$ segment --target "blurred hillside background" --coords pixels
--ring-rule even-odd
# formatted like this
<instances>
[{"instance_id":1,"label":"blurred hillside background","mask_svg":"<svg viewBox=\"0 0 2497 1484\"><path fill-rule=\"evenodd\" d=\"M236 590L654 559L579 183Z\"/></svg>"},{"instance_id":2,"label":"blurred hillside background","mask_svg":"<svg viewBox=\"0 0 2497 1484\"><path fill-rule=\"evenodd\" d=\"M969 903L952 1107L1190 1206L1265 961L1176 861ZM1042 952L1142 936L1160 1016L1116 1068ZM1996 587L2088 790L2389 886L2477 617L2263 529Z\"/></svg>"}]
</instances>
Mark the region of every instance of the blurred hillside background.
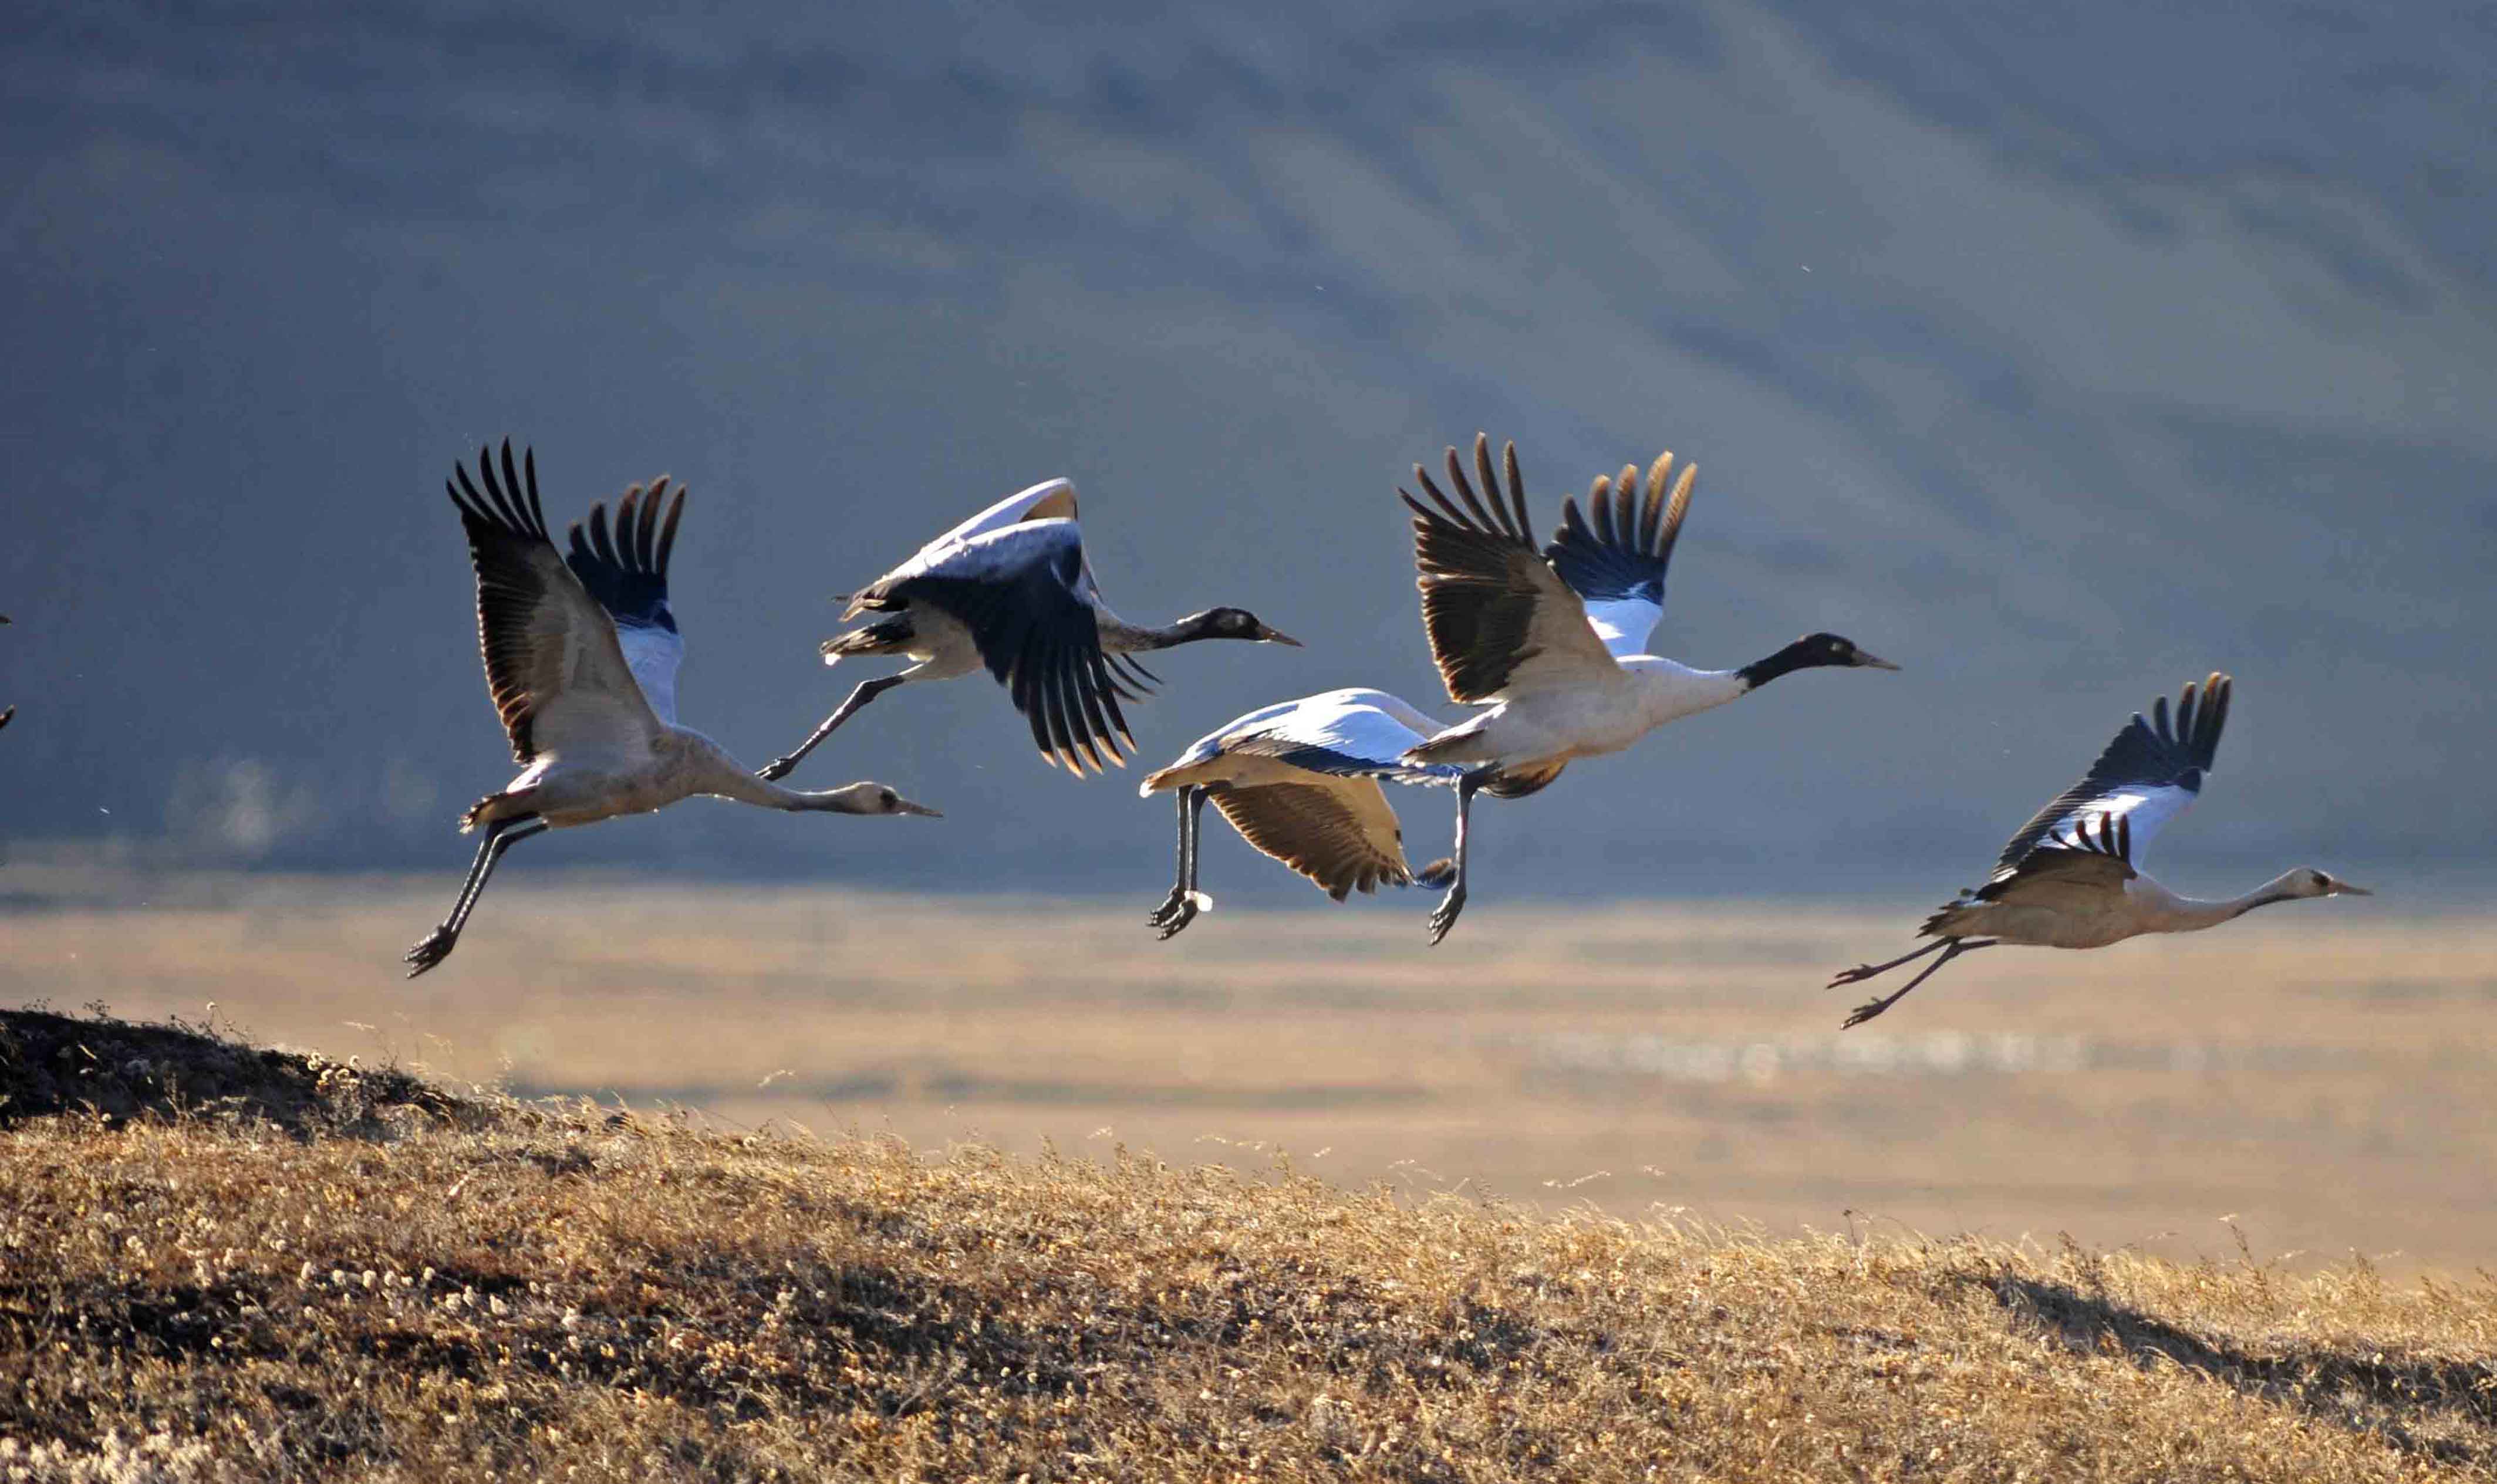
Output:
<instances>
[{"instance_id":1,"label":"blurred hillside background","mask_svg":"<svg viewBox=\"0 0 2497 1484\"><path fill-rule=\"evenodd\" d=\"M1235 602L1312 643L1305 651L1212 645L1173 658L1137 725L1149 763L1252 705L1346 683L1380 684L1445 713L1419 632L1397 480L1478 427L1518 442L1541 521L1594 473L1671 447L1703 468L1659 647L1697 663L1737 664L1818 626L1844 631L1907 672L1810 675L1592 766L1528 805L1485 810L1480 899L1884 888L1921 901L1963 884L2133 709L2215 666L2240 678L2220 784L2165 855L2172 885L2220 892L2304 860L2418 898L2477 875L2497 819L2484 645L2497 629L2497 296L2492 13L2433 7L1863 7L1762 4L1141 8L1079 22L981 7L726 4L634 19L600 5L19 5L0 26L0 477L11 521L1 552L1 829L14 849L66 839L134 859L329 870L462 868L455 812L510 775L475 660L468 575L441 479L488 438L533 442L556 521L664 469L694 488L677 561L687 718L755 763L787 746L869 667L827 674L813 656L844 592L970 509L1053 473L1079 481L1094 561L1121 611L1143 620ZM1167 805L1046 773L999 692L962 682L891 697L851 725L798 781L880 777L948 811L942 825L845 824L700 806L529 845L515 871L632 862L665 873L1158 894L1168 876ZM1280 903L1303 888L1225 844L1210 889ZM1412 801L1416 850L1444 837L1442 801Z\"/></svg>"}]
</instances>

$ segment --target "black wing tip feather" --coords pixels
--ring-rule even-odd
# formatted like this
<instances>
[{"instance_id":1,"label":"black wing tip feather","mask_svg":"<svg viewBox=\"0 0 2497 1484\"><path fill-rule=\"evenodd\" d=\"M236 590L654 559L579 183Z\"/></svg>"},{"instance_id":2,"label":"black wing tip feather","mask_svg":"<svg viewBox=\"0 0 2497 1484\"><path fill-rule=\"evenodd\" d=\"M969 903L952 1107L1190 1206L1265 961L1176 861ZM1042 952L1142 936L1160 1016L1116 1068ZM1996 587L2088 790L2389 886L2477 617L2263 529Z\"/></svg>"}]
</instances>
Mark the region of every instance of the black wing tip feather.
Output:
<instances>
[{"instance_id":1,"label":"black wing tip feather","mask_svg":"<svg viewBox=\"0 0 2497 1484\"><path fill-rule=\"evenodd\" d=\"M2176 742L2198 770L2208 771L2214 764L2217 746L2225 727L2232 687L2232 678L2224 672L2213 671L2199 682L2188 682L2181 690L2177 710Z\"/></svg>"},{"instance_id":2,"label":"black wing tip feather","mask_svg":"<svg viewBox=\"0 0 2497 1484\"><path fill-rule=\"evenodd\" d=\"M1138 697L1121 685L1099 645L1093 616L1056 577L1044 572L1005 590L974 582L922 576L908 584L911 600L925 599L964 622L993 678L1006 689L1011 704L1025 718L1043 762L1082 776L1124 766L1136 743L1118 701Z\"/></svg>"},{"instance_id":3,"label":"black wing tip feather","mask_svg":"<svg viewBox=\"0 0 2497 1484\"><path fill-rule=\"evenodd\" d=\"M477 459L478 479L472 483L465 461L455 461L454 480L446 480L446 490L474 535L485 529L515 537L551 541L540 499L532 448L523 450L522 465L515 467L511 439L505 437L500 447L502 473L498 479L492 447L481 446Z\"/></svg>"},{"instance_id":4,"label":"black wing tip feather","mask_svg":"<svg viewBox=\"0 0 2497 1484\"><path fill-rule=\"evenodd\" d=\"M676 628L668 603L667 572L688 487L675 484L671 500L672 478L662 474L648 486L634 485L617 500L612 535L605 502L593 504L585 521L575 521L569 528L570 549L565 561L601 607L619 621ZM662 522L660 506L669 507Z\"/></svg>"},{"instance_id":5,"label":"black wing tip feather","mask_svg":"<svg viewBox=\"0 0 2497 1484\"><path fill-rule=\"evenodd\" d=\"M1081 777L1085 773L1081 748L1085 739L1080 723L1081 711L1069 704L1066 671L1061 656L1052 651L1037 672L1038 692L1048 722L1048 734L1057 756L1069 773ZM1099 772L1097 754L1093 759L1094 771Z\"/></svg>"},{"instance_id":6,"label":"black wing tip feather","mask_svg":"<svg viewBox=\"0 0 2497 1484\"><path fill-rule=\"evenodd\" d=\"M2137 775L2130 781L2180 782L2198 787L2198 779L2186 776L2209 771L2214 765L2232 692L2232 677L2215 670L2198 681L2187 681L2181 688L2172 710L2165 695L2156 699L2148 718L2136 711L2128 727L2110 744L2094 774L2121 760L2140 769L2156 764L2165 768L2170 776Z\"/></svg>"},{"instance_id":7,"label":"black wing tip feather","mask_svg":"<svg viewBox=\"0 0 2497 1484\"><path fill-rule=\"evenodd\" d=\"M499 467L492 447L480 448L474 479L463 461L458 463L445 489L461 515L476 576L479 641L490 691L517 761L526 763L535 756L533 702L515 677L516 647L543 594L543 580L529 548L541 545L551 555L554 549L546 527L531 449L516 462L508 437L501 444Z\"/></svg>"},{"instance_id":8,"label":"black wing tip feather","mask_svg":"<svg viewBox=\"0 0 2497 1484\"><path fill-rule=\"evenodd\" d=\"M2131 821L2129 815L2101 814L2079 822L2069 840L2059 842L2067 848L2106 856L2131 865L2133 848Z\"/></svg>"},{"instance_id":9,"label":"black wing tip feather","mask_svg":"<svg viewBox=\"0 0 2497 1484\"><path fill-rule=\"evenodd\" d=\"M1514 443L1504 444L1496 464L1487 433L1478 433L1472 442L1470 476L1467 457L1452 445L1444 451L1447 489L1420 463L1412 471L1422 496L1401 487L1397 492L1413 515L1417 588L1421 589L1424 623L1443 684L1453 700L1471 702L1498 691L1517 664L1533 656L1526 646L1533 603L1519 587L1519 560L1544 560L1531 537L1532 522Z\"/></svg>"},{"instance_id":10,"label":"black wing tip feather","mask_svg":"<svg viewBox=\"0 0 2497 1484\"><path fill-rule=\"evenodd\" d=\"M1163 683L1158 676L1130 656L1104 650L1112 672L1133 685L1134 689L1113 682L1109 688L1127 700L1145 700L1157 687Z\"/></svg>"},{"instance_id":11,"label":"black wing tip feather","mask_svg":"<svg viewBox=\"0 0 2497 1484\"><path fill-rule=\"evenodd\" d=\"M1413 465L1413 478L1438 509L1427 506L1400 486L1397 493L1415 514L1417 533L1429 526L1449 526L1480 536L1501 538L1532 549L1531 521L1514 442L1504 443L1498 467L1493 461L1488 434L1478 431L1472 445L1473 477L1469 479L1464 456L1453 444L1444 450L1445 477L1458 497L1453 501L1424 464Z\"/></svg>"},{"instance_id":12,"label":"black wing tip feather","mask_svg":"<svg viewBox=\"0 0 2497 1484\"><path fill-rule=\"evenodd\" d=\"M1061 748L1072 762L1078 751L1095 774L1106 771L1094 739L1094 727L1098 717L1097 702L1090 705L1083 680L1090 678L1080 675L1072 665L1055 667L1049 677L1053 715L1059 727Z\"/></svg>"},{"instance_id":13,"label":"black wing tip feather","mask_svg":"<svg viewBox=\"0 0 2497 1484\"><path fill-rule=\"evenodd\" d=\"M1591 483L1583 515L1575 497L1565 499L1562 522L1541 553L1572 590L1595 599L1642 598L1661 604L1665 576L1693 489L1697 465L1686 461L1674 475L1674 455L1665 450L1648 466L1643 485L1637 464L1625 464L1617 475L1597 475Z\"/></svg>"},{"instance_id":14,"label":"black wing tip feather","mask_svg":"<svg viewBox=\"0 0 2497 1484\"><path fill-rule=\"evenodd\" d=\"M1010 699L1026 714L1042 760L1081 777L1124 766L1134 743L1117 701L1107 669L1099 658L1035 645L1027 648L1008 686Z\"/></svg>"}]
</instances>

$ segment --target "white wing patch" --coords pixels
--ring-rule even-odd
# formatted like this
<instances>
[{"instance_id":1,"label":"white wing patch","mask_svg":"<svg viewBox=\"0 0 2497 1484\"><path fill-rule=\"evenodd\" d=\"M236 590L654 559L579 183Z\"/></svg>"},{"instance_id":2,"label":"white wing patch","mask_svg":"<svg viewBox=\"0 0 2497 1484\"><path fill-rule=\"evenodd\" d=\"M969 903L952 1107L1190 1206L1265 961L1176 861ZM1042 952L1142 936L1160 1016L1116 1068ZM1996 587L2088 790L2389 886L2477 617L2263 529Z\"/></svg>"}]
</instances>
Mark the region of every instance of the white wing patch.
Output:
<instances>
[{"instance_id":1,"label":"white wing patch","mask_svg":"<svg viewBox=\"0 0 2497 1484\"><path fill-rule=\"evenodd\" d=\"M1652 635L1661 616L1661 605L1643 598L1585 600L1587 621L1616 660L1646 652Z\"/></svg>"},{"instance_id":2,"label":"white wing patch","mask_svg":"<svg viewBox=\"0 0 2497 1484\"><path fill-rule=\"evenodd\" d=\"M2173 785L2134 786L2120 788L2072 810L2055 823L2045 837L2056 844L2075 848L2092 848L2078 841L2077 835L2085 824L2095 832L2101 819L2124 818L2129 826L2133 863L2138 868L2157 833L2184 811L2196 799L2196 791Z\"/></svg>"},{"instance_id":3,"label":"white wing patch","mask_svg":"<svg viewBox=\"0 0 2497 1484\"><path fill-rule=\"evenodd\" d=\"M616 639L635 680L659 721L671 726L677 725L676 679L685 650L680 634L657 626L617 622Z\"/></svg>"},{"instance_id":4,"label":"white wing patch","mask_svg":"<svg viewBox=\"0 0 2497 1484\"><path fill-rule=\"evenodd\" d=\"M1316 698L1298 709L1270 734L1280 741L1342 758L1343 763L1313 757L1300 764L1313 771L1349 774L1355 770L1343 764L1366 764L1373 776L1424 775L1427 771L1400 761L1402 754L1427 738L1368 700L1362 692L1346 691Z\"/></svg>"},{"instance_id":5,"label":"white wing patch","mask_svg":"<svg viewBox=\"0 0 2497 1484\"><path fill-rule=\"evenodd\" d=\"M1259 753L1310 773L1341 777L1371 777L1409 783L1449 782L1463 770L1453 767L1430 767L1403 762L1403 754L1428 738L1438 725L1392 695L1364 688L1349 688L1307 698L1245 716L1217 737L1222 750Z\"/></svg>"},{"instance_id":6,"label":"white wing patch","mask_svg":"<svg viewBox=\"0 0 2497 1484\"><path fill-rule=\"evenodd\" d=\"M1255 756L1319 778L1379 778L1409 783L1451 783L1463 770L1454 766L1429 767L1402 762L1402 754L1439 729L1440 724L1391 694L1373 689L1353 687L1280 703L1246 713L1195 742L1155 777L1231 755ZM1154 792L1154 778L1148 778L1139 792Z\"/></svg>"}]
</instances>

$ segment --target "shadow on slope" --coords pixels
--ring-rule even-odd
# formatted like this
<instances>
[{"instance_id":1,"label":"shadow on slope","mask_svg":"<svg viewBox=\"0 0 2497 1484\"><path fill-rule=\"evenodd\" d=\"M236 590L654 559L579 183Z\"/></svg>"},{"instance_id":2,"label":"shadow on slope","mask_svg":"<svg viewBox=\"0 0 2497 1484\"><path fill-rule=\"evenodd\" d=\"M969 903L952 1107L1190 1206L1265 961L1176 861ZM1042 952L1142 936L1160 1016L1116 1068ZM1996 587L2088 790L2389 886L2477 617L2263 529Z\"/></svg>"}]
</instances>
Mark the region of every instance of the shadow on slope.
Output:
<instances>
[{"instance_id":1,"label":"shadow on slope","mask_svg":"<svg viewBox=\"0 0 2497 1484\"><path fill-rule=\"evenodd\" d=\"M33 1009L0 1011L0 1130L53 1114L87 1113L113 1124L142 1118L237 1117L269 1122L301 1138L320 1133L369 1136L381 1131L385 1115L402 1109L470 1122L485 1110L395 1069L369 1070L308 1054L254 1048L226 1038L210 1027L174 1022L158 1026L126 1022L99 1013L85 1019Z\"/></svg>"},{"instance_id":2,"label":"shadow on slope","mask_svg":"<svg viewBox=\"0 0 2497 1484\"><path fill-rule=\"evenodd\" d=\"M2440 1422L2465 1423L2480 1429L2497 1425L2497 1358L2457 1359L2342 1349L2309 1342L2290 1342L2271 1349L2213 1341L2172 1323L2059 1281L2003 1273L1991 1280L1995 1297L2007 1310L2034 1321L2080 1353L2116 1353L2148 1371L2169 1364L2229 1386L2256 1400L2375 1437L2394 1448L2446 1463L2485 1467L2493 1461L2489 1451L2458 1437L2433 1436Z\"/></svg>"}]
</instances>

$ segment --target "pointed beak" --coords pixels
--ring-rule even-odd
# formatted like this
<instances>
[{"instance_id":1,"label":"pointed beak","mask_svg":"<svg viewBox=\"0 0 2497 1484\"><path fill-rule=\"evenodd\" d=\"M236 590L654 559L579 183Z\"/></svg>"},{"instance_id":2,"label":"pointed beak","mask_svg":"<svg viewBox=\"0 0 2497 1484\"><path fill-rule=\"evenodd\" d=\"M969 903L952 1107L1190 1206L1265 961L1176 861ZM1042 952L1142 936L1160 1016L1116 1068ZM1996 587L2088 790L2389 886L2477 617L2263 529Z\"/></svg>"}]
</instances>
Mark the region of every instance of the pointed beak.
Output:
<instances>
[{"instance_id":1,"label":"pointed beak","mask_svg":"<svg viewBox=\"0 0 2497 1484\"><path fill-rule=\"evenodd\" d=\"M942 812L934 808L904 800L897 805L897 812L904 814L939 818L943 817Z\"/></svg>"},{"instance_id":2,"label":"pointed beak","mask_svg":"<svg viewBox=\"0 0 2497 1484\"><path fill-rule=\"evenodd\" d=\"M2374 891L2344 881L2334 880L2330 895L2351 895L2368 897L2375 895Z\"/></svg>"},{"instance_id":3,"label":"pointed beak","mask_svg":"<svg viewBox=\"0 0 2497 1484\"><path fill-rule=\"evenodd\" d=\"M1261 623L1256 637L1258 642L1279 644L1296 647L1304 647L1301 642Z\"/></svg>"},{"instance_id":4,"label":"pointed beak","mask_svg":"<svg viewBox=\"0 0 2497 1484\"><path fill-rule=\"evenodd\" d=\"M1895 672L1901 669L1899 665L1873 655L1859 649L1854 664L1859 667L1867 667Z\"/></svg>"}]
</instances>

